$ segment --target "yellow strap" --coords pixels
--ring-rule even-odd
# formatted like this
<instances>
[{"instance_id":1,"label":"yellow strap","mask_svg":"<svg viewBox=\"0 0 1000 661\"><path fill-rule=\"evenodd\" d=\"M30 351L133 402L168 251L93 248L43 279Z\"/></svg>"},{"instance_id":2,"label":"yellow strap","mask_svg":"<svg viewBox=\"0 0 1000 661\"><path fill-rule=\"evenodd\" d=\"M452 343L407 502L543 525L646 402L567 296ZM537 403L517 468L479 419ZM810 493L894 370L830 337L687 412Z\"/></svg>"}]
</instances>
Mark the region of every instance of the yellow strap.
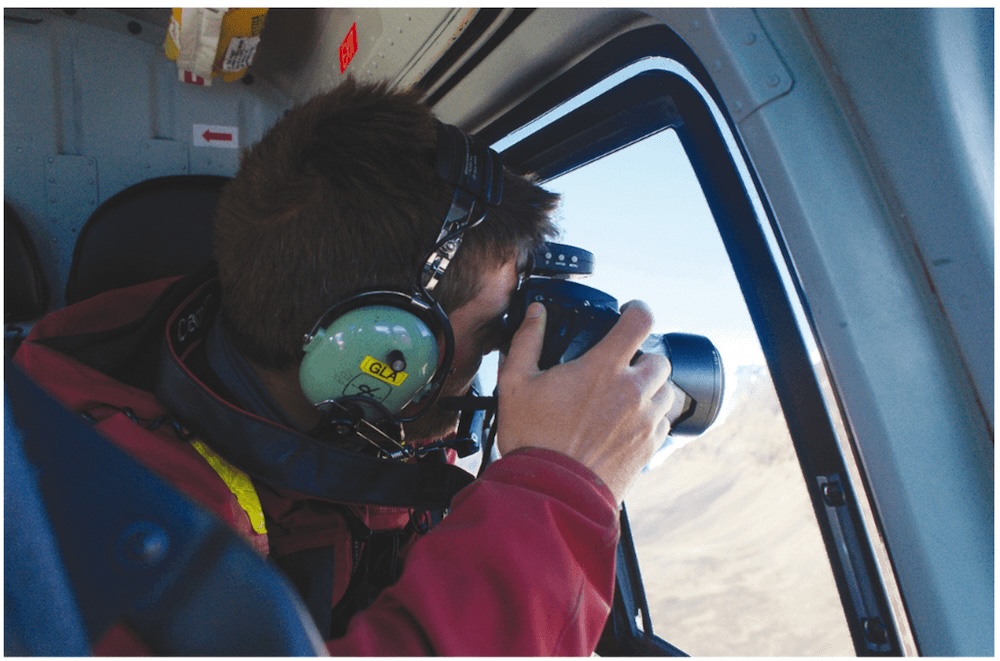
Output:
<instances>
[{"instance_id":1,"label":"yellow strap","mask_svg":"<svg viewBox=\"0 0 1000 661\"><path fill-rule=\"evenodd\" d=\"M249 477L231 464L198 439L192 439L191 444L208 463L219 476L235 496L240 506L247 514L254 531L260 534L266 534L264 515L260 501L255 489Z\"/></svg>"}]
</instances>

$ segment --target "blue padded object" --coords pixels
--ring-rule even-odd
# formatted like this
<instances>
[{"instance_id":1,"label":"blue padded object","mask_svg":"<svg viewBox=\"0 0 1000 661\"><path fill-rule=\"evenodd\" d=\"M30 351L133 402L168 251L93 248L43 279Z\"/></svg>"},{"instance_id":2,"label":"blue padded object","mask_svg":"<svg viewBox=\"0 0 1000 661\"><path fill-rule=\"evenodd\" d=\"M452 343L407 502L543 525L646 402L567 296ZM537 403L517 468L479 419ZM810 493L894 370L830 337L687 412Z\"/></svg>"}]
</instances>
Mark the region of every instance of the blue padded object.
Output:
<instances>
[{"instance_id":1,"label":"blue padded object","mask_svg":"<svg viewBox=\"0 0 1000 661\"><path fill-rule=\"evenodd\" d=\"M48 395L7 359L5 363L5 433L20 448L5 449L5 653L17 655L81 655L116 622L124 622L154 654L174 656L317 656L327 652L317 629L291 584L229 527L133 459ZM80 512L99 512L101 516L79 516Z\"/></svg>"},{"instance_id":2,"label":"blue padded object","mask_svg":"<svg viewBox=\"0 0 1000 661\"><path fill-rule=\"evenodd\" d=\"M131 186L111 197L95 210L85 225L77 242L66 288L66 303L74 303L108 290L190 272L209 262L212 256L212 220L221 190L230 178L213 175L179 175L151 179Z\"/></svg>"}]
</instances>

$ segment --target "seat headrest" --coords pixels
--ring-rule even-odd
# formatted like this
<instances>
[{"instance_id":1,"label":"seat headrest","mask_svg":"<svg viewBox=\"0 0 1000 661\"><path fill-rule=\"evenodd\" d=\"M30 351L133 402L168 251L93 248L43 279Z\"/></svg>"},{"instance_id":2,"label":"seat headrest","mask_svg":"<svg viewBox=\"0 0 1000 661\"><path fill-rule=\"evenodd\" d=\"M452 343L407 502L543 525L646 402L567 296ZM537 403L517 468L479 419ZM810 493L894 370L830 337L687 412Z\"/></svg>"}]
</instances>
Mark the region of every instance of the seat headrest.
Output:
<instances>
[{"instance_id":1,"label":"seat headrest","mask_svg":"<svg viewBox=\"0 0 1000 661\"><path fill-rule=\"evenodd\" d=\"M230 178L214 175L180 175L150 179L127 188L102 203L87 221L78 238L66 287L66 302L73 303L108 290L193 271L210 261L212 253L212 219L221 190Z\"/></svg>"}]
</instances>

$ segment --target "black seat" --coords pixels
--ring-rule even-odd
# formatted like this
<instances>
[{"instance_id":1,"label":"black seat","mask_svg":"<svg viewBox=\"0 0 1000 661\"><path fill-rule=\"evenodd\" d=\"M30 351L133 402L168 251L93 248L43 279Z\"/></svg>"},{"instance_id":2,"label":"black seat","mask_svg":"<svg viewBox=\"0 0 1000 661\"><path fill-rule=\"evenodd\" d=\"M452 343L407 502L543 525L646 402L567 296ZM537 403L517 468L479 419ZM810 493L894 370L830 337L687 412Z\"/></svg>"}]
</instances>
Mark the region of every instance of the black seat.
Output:
<instances>
[{"instance_id":1,"label":"black seat","mask_svg":"<svg viewBox=\"0 0 1000 661\"><path fill-rule=\"evenodd\" d=\"M32 238L16 210L5 200L4 207L5 240L4 247L4 317L5 325L32 321L39 318L47 311L49 304L48 298L49 294L47 282Z\"/></svg>"},{"instance_id":2,"label":"black seat","mask_svg":"<svg viewBox=\"0 0 1000 661\"><path fill-rule=\"evenodd\" d=\"M221 189L230 178L213 175L181 175L157 178L138 183L116 194L98 207L87 221L77 241L66 288L66 303L74 303L111 289L193 271L210 261L212 248L211 222Z\"/></svg>"}]
</instances>

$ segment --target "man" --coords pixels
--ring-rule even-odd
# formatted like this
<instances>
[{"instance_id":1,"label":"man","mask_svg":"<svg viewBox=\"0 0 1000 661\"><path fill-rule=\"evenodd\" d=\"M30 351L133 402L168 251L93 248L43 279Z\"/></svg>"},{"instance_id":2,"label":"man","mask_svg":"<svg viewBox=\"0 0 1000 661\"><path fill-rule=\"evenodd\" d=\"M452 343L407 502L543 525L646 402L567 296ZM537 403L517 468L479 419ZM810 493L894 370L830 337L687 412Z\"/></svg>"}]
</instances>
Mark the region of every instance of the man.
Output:
<instances>
[{"instance_id":1,"label":"man","mask_svg":"<svg viewBox=\"0 0 1000 661\"><path fill-rule=\"evenodd\" d=\"M424 466L421 448L454 434L458 414L438 404L427 411L426 397L387 417L404 421L403 456L392 460L343 429L350 406L310 400L302 388L303 335L324 324L329 307L373 289L429 294L420 274L455 198L454 186L437 173L434 162L441 137L433 116L414 93L349 82L292 110L243 156L239 172L221 197L215 225L217 272L161 281L103 294L40 320L16 358L31 376L121 447L222 518L283 569L301 593L334 654L581 655L592 653L608 614L613 591L618 504L669 428L669 364L662 356L634 356L653 323L643 304L629 305L606 338L577 360L541 372L537 367L545 321L545 307L533 303L513 339L499 374L498 448L502 457L456 495L427 482L408 492L409 477L431 475L454 486L464 484L452 466ZM466 394L483 356L503 340L503 317L530 253L555 231L548 217L557 199L525 178L504 171L502 200L462 234L461 244L433 291L454 335L453 357L440 388L443 397ZM142 643L120 625L97 650L123 655L142 650ZM436 328L439 349L450 344Z\"/></svg>"}]
</instances>

